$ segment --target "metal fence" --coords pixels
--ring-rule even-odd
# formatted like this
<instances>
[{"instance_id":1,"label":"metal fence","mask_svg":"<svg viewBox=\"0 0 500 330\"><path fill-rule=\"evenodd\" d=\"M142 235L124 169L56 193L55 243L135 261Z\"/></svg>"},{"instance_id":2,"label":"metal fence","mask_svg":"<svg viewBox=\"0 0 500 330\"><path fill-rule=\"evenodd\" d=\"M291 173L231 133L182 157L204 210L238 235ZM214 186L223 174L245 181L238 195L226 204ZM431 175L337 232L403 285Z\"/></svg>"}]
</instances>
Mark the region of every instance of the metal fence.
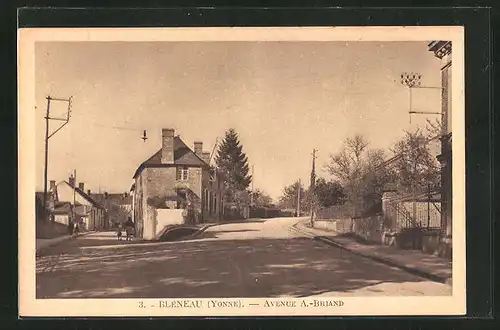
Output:
<instances>
[{"instance_id":1,"label":"metal fence","mask_svg":"<svg viewBox=\"0 0 500 330\"><path fill-rule=\"evenodd\" d=\"M398 231L410 228L441 228L441 194L439 189L434 189L423 193L417 194L409 194L403 195L397 194L391 198L385 200L384 215L384 220L385 226L393 230Z\"/></svg>"}]
</instances>

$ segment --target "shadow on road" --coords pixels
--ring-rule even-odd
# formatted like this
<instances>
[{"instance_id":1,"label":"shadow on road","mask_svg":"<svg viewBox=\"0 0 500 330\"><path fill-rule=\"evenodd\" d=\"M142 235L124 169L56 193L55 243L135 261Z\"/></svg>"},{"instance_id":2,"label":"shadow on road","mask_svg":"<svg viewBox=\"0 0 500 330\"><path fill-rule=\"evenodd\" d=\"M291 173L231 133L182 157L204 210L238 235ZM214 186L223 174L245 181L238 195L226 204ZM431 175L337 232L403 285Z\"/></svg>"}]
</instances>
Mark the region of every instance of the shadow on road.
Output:
<instances>
[{"instance_id":1,"label":"shadow on road","mask_svg":"<svg viewBox=\"0 0 500 330\"><path fill-rule=\"evenodd\" d=\"M131 244L120 248L88 247L81 249L74 245L70 248L63 247L37 259L37 298L115 298L119 297L170 298L251 297L305 296L330 291L345 291L354 290L382 282L420 282L424 280L406 273L308 239L213 240L209 240L156 244Z\"/></svg>"}]
</instances>

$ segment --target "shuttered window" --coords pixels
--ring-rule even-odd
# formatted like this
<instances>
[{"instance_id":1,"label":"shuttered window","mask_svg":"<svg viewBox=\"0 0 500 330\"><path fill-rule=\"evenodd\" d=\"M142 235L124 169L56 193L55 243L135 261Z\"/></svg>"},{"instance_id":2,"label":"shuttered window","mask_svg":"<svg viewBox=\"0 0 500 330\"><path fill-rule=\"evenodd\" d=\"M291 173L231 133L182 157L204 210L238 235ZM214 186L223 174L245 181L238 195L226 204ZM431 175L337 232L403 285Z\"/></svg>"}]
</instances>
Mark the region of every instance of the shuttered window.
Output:
<instances>
[{"instance_id":1,"label":"shuttered window","mask_svg":"<svg viewBox=\"0 0 500 330\"><path fill-rule=\"evenodd\" d=\"M185 181L189 179L189 168L186 166L182 167L177 167L176 179L178 180Z\"/></svg>"}]
</instances>

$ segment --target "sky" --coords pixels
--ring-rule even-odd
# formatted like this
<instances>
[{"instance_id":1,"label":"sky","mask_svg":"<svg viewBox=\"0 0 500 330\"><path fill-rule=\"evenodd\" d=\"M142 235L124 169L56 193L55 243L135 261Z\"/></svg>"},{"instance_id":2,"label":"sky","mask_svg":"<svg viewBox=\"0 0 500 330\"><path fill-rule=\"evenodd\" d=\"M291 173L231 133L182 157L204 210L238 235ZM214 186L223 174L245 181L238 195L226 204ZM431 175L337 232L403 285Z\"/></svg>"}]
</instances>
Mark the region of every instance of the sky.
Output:
<instances>
[{"instance_id":1,"label":"sky","mask_svg":"<svg viewBox=\"0 0 500 330\"><path fill-rule=\"evenodd\" d=\"M283 188L299 179L308 184L311 171L312 149L317 149L317 175L330 179L324 167L332 153L338 152L344 139L358 133L363 134L370 143L370 147L388 149L408 130L424 125L426 119L435 119L424 115L409 116L409 92L400 82L401 72L417 72L422 74L422 85L440 86L440 62L427 47L427 42L201 42L188 42L37 42L35 49L36 144L36 188L43 191L45 115L47 104L46 96L65 98L73 96L72 113L69 123L49 140L48 180L64 181L76 168L77 180L85 183L85 188L93 191L124 192L130 188L136 168L161 147L161 128L173 128L191 148L194 141L203 141L205 151L211 151L217 138L221 139L228 128L235 128L254 171L254 188L263 190L277 200ZM440 111L440 91L436 89L422 89L413 91L412 104L415 111ZM51 116L65 115L67 104L54 101L51 105ZM50 121L50 133L62 122ZM145 142L140 138L146 129L149 139Z\"/></svg>"}]
</instances>

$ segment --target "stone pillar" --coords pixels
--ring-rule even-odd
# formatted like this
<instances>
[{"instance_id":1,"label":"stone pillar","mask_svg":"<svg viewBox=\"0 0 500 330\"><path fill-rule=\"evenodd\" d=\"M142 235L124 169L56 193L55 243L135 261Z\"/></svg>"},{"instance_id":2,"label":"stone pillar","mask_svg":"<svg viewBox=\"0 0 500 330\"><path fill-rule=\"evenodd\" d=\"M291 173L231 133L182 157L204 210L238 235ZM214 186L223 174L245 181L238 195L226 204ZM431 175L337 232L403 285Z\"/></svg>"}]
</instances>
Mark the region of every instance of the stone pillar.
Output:
<instances>
[{"instance_id":1,"label":"stone pillar","mask_svg":"<svg viewBox=\"0 0 500 330\"><path fill-rule=\"evenodd\" d=\"M452 131L451 119L452 113L452 100L451 96L452 88L452 45L450 41L434 41L429 44L429 50L434 52L435 57L440 58L442 65L441 70L442 104L441 103L442 112L441 154L437 157L441 167L441 243L437 253L446 257L451 258L452 244L452 147L451 143Z\"/></svg>"}]
</instances>

